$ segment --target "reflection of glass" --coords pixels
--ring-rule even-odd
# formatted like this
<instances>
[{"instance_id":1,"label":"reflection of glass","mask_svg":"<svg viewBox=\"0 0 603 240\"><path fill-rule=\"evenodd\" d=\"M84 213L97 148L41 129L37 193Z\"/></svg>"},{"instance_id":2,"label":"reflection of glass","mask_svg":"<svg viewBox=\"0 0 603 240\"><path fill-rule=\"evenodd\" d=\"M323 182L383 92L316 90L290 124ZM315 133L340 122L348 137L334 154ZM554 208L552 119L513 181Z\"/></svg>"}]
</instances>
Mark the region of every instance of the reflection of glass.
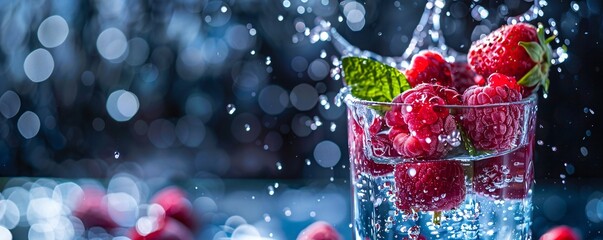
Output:
<instances>
[{"instance_id":1,"label":"reflection of glass","mask_svg":"<svg viewBox=\"0 0 603 240\"><path fill-rule=\"evenodd\" d=\"M401 109L412 110L414 106L408 105L365 101L354 98L344 89L342 93L348 108L348 140L350 153L351 179L353 193L354 235L356 239L416 239L422 236L430 239L529 239L531 235L531 185L533 178L533 166L532 161L535 127L537 97L533 95L519 102L476 106L443 105L434 107L449 114L454 124L448 124L448 130L443 129L439 137L422 144L432 144L443 150L430 157L413 156L396 146L395 131L385 119L388 113ZM467 140L472 138L467 133L471 127L462 122L472 115L492 112L506 112L508 117L513 117L514 130L508 134L498 135L505 139L494 140L500 145L493 147Z\"/></svg>"}]
</instances>

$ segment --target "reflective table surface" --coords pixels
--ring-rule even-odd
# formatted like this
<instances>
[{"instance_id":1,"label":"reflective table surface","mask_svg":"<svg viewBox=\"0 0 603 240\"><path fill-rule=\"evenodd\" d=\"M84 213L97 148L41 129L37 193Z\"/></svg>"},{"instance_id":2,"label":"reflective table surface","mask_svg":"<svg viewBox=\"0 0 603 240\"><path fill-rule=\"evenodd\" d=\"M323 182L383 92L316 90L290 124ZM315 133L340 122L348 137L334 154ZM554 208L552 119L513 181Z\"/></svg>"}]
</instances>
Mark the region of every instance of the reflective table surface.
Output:
<instances>
[{"instance_id":1,"label":"reflective table surface","mask_svg":"<svg viewBox=\"0 0 603 240\"><path fill-rule=\"evenodd\" d=\"M141 181L129 175L122 175L109 179L99 180L85 179L1 178L0 185L3 190L0 199L0 226L11 233L14 239L45 239L51 231L54 238L80 239L101 238L126 239L118 237L126 235L135 228L139 219L146 214L152 196L161 189L167 186L176 186L185 192L190 203L189 209L196 220L196 229L190 232L195 235L195 239L235 239L248 235L258 235L263 239L295 239L299 232L313 222L321 220L332 224L345 239L352 239L350 190L349 179L305 180L266 180L205 178L182 181L168 181L164 179L152 179ZM547 230L557 225L568 225L576 229L584 239L603 239L603 179L578 179L566 178L551 180L537 180L533 190L533 219L532 230L534 239L538 239ZM118 226L110 230L98 228L84 229L81 221L75 220L66 207L74 208L74 197L64 192L80 196L81 189L92 185L105 187L108 193L126 193L132 204L125 204L122 198L115 207L121 210L110 217L120 218ZM39 225L52 219L52 206L64 206L56 214L60 219L68 219L43 227Z\"/></svg>"}]
</instances>

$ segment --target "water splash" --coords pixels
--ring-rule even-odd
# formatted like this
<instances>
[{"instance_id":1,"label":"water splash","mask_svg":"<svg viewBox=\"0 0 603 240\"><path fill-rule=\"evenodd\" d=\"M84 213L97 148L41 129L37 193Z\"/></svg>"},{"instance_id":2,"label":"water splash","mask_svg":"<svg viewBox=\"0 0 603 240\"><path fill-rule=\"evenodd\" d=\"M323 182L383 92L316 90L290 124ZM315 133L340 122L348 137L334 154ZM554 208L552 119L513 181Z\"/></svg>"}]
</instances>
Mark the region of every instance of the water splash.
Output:
<instances>
[{"instance_id":1,"label":"water splash","mask_svg":"<svg viewBox=\"0 0 603 240\"><path fill-rule=\"evenodd\" d=\"M226 107L228 114L230 115L234 114L236 110L236 106L233 104L228 104Z\"/></svg>"}]
</instances>

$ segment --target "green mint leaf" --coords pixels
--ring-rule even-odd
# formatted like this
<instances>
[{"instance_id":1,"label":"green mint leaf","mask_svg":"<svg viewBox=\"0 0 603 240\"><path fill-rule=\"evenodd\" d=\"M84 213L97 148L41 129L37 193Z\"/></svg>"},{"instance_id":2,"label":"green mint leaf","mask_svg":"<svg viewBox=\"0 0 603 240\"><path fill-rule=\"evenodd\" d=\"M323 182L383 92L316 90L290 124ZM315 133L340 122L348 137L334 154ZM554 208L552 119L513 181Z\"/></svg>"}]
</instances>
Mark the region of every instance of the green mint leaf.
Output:
<instances>
[{"instance_id":1,"label":"green mint leaf","mask_svg":"<svg viewBox=\"0 0 603 240\"><path fill-rule=\"evenodd\" d=\"M353 96L363 100L386 102L390 102L399 94L411 88L404 74L395 68L373 60L357 57L347 57L342 59L342 65L346 84L351 87L351 92Z\"/></svg>"}]
</instances>

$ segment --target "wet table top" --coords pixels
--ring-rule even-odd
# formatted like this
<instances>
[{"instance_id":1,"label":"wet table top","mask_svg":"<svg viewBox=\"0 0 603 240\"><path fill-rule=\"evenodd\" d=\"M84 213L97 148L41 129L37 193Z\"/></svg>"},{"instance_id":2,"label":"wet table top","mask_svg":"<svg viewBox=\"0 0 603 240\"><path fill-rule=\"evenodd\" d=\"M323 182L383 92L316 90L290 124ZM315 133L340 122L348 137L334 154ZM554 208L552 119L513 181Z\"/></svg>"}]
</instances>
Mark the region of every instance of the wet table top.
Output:
<instances>
[{"instance_id":1,"label":"wet table top","mask_svg":"<svg viewBox=\"0 0 603 240\"><path fill-rule=\"evenodd\" d=\"M201 228L195 232L199 239L212 239L221 232L234 231L243 224L251 228L239 230L256 231L267 239L294 239L301 230L313 222L321 220L332 223L345 239L351 239L351 208L349 179L319 180L261 180L212 178L169 183L162 179L149 180L138 184L138 208L143 209L150 198L157 190L165 186L175 185L186 191L191 202L194 215L202 221ZM576 179L568 178L553 180L537 180L533 192L533 203L534 207L532 231L536 239L548 229L557 225L565 224L576 228L584 239L603 239L603 179ZM11 199L23 213L19 223L15 223L11 231L15 239L21 239L31 233L30 226L33 217L24 205L28 199L11 197L8 188L20 185L32 195L31 186L37 179L18 180L5 178L0 180L0 186L4 186L2 199ZM65 183L81 186L92 183L108 186L109 193L117 185L111 185L112 180L90 180L48 179L58 185ZM5 216L0 218L0 226L11 225L11 220ZM124 227L111 232L113 236L127 233L128 229ZM91 233L78 231L77 224L72 224L75 233L84 235ZM128 191L128 187L131 183L124 182L121 186L122 190ZM132 225L137 219L132 219L128 222Z\"/></svg>"}]
</instances>

